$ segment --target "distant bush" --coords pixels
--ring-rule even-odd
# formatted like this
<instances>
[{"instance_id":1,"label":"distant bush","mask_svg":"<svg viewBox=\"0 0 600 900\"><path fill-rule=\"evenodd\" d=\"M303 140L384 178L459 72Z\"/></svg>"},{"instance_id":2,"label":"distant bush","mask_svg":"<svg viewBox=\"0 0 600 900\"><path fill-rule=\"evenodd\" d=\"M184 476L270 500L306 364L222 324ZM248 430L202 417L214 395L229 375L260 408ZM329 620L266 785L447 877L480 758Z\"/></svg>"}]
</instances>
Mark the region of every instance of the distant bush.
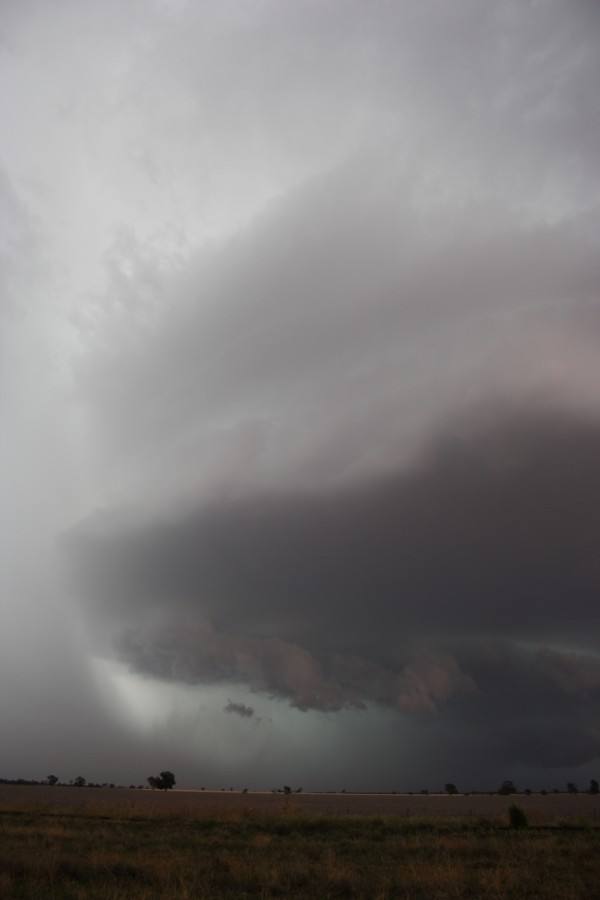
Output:
<instances>
[{"instance_id":1,"label":"distant bush","mask_svg":"<svg viewBox=\"0 0 600 900\"><path fill-rule=\"evenodd\" d=\"M524 810L516 804L511 804L508 810L509 820L511 828L518 829L524 828L528 826L528 819Z\"/></svg>"}]
</instances>

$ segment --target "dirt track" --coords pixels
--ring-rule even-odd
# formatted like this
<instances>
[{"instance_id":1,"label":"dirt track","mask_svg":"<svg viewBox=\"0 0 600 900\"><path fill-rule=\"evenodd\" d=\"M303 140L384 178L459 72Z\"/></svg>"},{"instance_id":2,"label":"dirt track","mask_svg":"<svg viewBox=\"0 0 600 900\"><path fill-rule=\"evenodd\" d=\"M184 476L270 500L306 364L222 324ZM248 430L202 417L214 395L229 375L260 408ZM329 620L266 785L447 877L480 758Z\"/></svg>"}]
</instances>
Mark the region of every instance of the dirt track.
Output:
<instances>
[{"instance_id":1,"label":"dirt track","mask_svg":"<svg viewBox=\"0 0 600 900\"><path fill-rule=\"evenodd\" d=\"M120 806L124 812L162 810L187 812L250 810L273 812L288 810L313 814L332 813L344 815L381 814L405 817L440 816L472 818L496 816L505 817L508 806L515 802L526 811L532 822L552 822L558 819L600 819L600 795L540 794L503 796L482 794L449 796L441 794L357 794L295 793L290 795L267 793L216 791L160 791L100 788L0 785L0 808L52 810L57 807L105 809L112 814L117 813Z\"/></svg>"}]
</instances>

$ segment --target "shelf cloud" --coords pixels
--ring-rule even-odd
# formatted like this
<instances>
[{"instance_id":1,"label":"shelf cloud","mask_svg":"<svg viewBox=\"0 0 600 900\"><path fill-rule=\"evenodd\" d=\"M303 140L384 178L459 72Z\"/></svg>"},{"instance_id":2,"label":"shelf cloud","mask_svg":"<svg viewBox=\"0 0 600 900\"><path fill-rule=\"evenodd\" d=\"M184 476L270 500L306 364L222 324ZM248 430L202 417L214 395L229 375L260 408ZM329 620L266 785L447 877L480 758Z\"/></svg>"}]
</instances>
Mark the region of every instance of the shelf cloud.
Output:
<instances>
[{"instance_id":1,"label":"shelf cloud","mask_svg":"<svg viewBox=\"0 0 600 900\"><path fill-rule=\"evenodd\" d=\"M386 789L396 775L399 750L412 779L465 780L486 788L490 778L585 778L600 756L600 654L597 601L600 584L600 207L598 203L598 13L593 2L477 3L248 2L80 4L62 0L52 10L35 1L11 10L0 33L1 83L15 85L16 106L0 91L9 137L0 162L0 190L7 221L0 234L0 279L7 489L5 669L12 686L3 711L11 734L11 766L18 766L20 710L36 709L33 745L41 743L44 702L38 668L47 668L53 720L70 735L65 759L84 754L135 782L138 760L157 768L142 732L175 758L179 783L190 785L236 771L244 784L301 766L300 781L325 788L336 752L347 787ZM85 710L86 736L74 740L66 682L77 686L71 709Z\"/></svg>"}]
</instances>

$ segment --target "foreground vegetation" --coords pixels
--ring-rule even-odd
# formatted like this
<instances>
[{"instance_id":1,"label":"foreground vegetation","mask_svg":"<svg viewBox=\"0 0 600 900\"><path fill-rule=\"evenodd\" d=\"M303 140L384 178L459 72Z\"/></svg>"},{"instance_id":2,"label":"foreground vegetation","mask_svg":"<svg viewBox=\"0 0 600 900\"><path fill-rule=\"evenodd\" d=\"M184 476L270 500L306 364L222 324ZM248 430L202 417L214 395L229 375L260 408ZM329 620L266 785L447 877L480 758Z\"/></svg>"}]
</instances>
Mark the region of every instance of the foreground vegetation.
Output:
<instances>
[{"instance_id":1,"label":"foreground vegetation","mask_svg":"<svg viewBox=\"0 0 600 900\"><path fill-rule=\"evenodd\" d=\"M247 808L226 812L207 808L199 812L143 809L117 803L112 809L90 803L82 807L0 808L0 897L57 900L65 898L99 898L145 900L152 898L312 898L366 897L379 898L551 898L563 900L596 896L600 878L600 831L589 821L560 826L511 828L509 818L471 820L402 818L393 816L306 815L290 804L271 814Z\"/></svg>"}]
</instances>

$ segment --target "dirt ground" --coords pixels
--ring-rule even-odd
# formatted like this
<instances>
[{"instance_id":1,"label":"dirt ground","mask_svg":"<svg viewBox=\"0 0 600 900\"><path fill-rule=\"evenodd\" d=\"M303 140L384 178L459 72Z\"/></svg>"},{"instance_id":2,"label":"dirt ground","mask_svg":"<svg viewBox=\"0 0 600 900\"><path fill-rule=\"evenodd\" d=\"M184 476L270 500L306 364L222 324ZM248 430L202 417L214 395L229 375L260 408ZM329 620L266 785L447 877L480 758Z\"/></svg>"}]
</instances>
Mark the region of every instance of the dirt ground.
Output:
<instances>
[{"instance_id":1,"label":"dirt ground","mask_svg":"<svg viewBox=\"0 0 600 900\"><path fill-rule=\"evenodd\" d=\"M91 806L100 811L104 806L112 815L121 807L125 813L160 810L179 811L189 813L206 811L223 812L246 809L266 812L295 811L309 814L372 815L395 815L403 817L443 816L463 818L505 816L509 805L516 803L524 809L532 822L552 822L562 819L600 819L600 795L559 793L502 796L482 794L448 796L444 794L407 794L297 793L293 794L225 791L163 791L35 785L2 785L0 789L0 808L50 811L56 807L84 808Z\"/></svg>"}]
</instances>

